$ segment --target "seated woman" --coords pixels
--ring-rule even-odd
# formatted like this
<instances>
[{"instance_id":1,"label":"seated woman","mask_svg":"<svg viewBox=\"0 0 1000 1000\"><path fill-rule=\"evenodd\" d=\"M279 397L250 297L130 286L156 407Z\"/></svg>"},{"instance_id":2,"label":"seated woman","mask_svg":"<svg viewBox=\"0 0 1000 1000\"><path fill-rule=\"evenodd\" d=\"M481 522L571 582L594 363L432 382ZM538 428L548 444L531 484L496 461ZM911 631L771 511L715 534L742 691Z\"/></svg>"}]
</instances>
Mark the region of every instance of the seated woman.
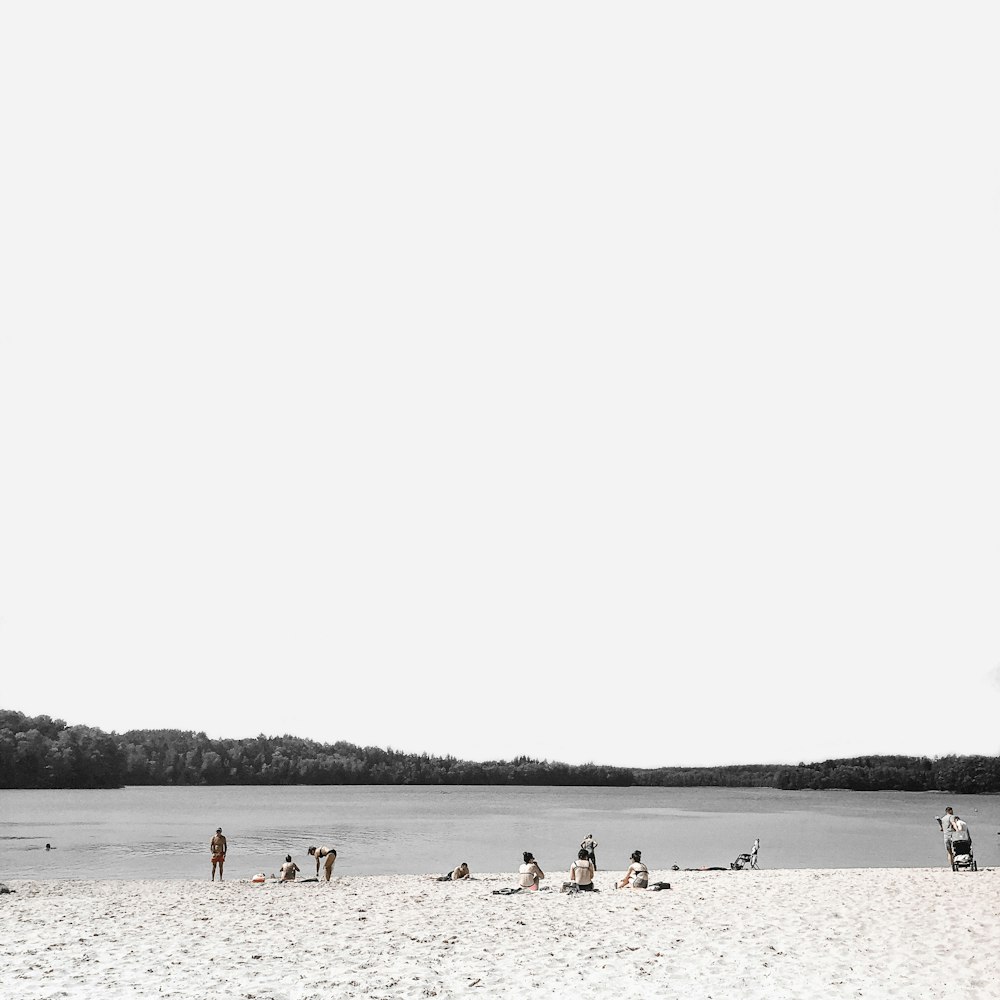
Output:
<instances>
[{"instance_id":1,"label":"seated woman","mask_svg":"<svg viewBox=\"0 0 1000 1000\"><path fill-rule=\"evenodd\" d=\"M569 874L570 884L575 884L579 891L594 891L593 878L596 866L589 856L590 852L582 847L578 853L578 857L571 867Z\"/></svg>"},{"instance_id":2,"label":"seated woman","mask_svg":"<svg viewBox=\"0 0 1000 1000\"><path fill-rule=\"evenodd\" d=\"M545 874L541 869L531 852L523 852L524 863L519 867L519 887L523 890L538 890L539 886L540 880L545 878Z\"/></svg>"},{"instance_id":3,"label":"seated woman","mask_svg":"<svg viewBox=\"0 0 1000 1000\"><path fill-rule=\"evenodd\" d=\"M285 862L280 869L280 877L281 881L290 881L296 879L296 873L300 871L299 867L293 862L290 855L286 855Z\"/></svg>"},{"instance_id":4,"label":"seated woman","mask_svg":"<svg viewBox=\"0 0 1000 1000\"><path fill-rule=\"evenodd\" d=\"M649 876L647 867L641 862L641 851L635 850L630 857L631 863L622 880L616 884L616 888L647 889Z\"/></svg>"}]
</instances>

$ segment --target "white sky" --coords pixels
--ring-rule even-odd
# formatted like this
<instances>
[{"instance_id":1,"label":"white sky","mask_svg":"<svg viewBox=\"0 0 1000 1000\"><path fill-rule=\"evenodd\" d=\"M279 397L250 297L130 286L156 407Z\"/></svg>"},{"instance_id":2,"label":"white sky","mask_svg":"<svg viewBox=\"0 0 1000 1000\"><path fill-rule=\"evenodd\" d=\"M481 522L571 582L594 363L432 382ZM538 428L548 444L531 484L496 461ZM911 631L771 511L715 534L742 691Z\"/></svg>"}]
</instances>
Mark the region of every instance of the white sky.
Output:
<instances>
[{"instance_id":1,"label":"white sky","mask_svg":"<svg viewBox=\"0 0 1000 1000\"><path fill-rule=\"evenodd\" d=\"M642 766L811 760L864 753L1000 753L1000 493L997 307L1000 158L996 5L917 3L10 3L0 10L2 350L0 368L0 706L106 728L176 727L235 737L278 733L482 759L518 756Z\"/></svg>"}]
</instances>

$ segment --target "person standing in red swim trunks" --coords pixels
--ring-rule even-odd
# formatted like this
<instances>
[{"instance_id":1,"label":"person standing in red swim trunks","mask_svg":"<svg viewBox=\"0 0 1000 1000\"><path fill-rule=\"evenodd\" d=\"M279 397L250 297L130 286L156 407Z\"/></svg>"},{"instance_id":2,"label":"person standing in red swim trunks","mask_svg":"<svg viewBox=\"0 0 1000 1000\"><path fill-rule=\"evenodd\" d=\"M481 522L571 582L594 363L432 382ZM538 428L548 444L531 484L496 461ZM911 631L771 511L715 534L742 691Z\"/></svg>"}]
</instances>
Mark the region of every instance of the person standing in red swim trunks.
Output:
<instances>
[{"instance_id":1,"label":"person standing in red swim trunks","mask_svg":"<svg viewBox=\"0 0 1000 1000\"><path fill-rule=\"evenodd\" d=\"M227 851L227 841L220 826L210 841L210 847L212 866L212 880L215 880L216 865L218 866L219 880L223 880L223 869Z\"/></svg>"}]
</instances>

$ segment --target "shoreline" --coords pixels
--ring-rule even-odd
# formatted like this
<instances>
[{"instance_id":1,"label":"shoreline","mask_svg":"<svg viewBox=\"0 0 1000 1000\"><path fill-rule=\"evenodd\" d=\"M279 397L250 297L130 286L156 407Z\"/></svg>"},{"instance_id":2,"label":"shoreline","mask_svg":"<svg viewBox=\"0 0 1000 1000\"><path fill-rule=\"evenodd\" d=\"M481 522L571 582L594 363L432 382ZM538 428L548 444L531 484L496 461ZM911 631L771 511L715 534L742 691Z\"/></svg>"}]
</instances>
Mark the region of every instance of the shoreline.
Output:
<instances>
[{"instance_id":1,"label":"shoreline","mask_svg":"<svg viewBox=\"0 0 1000 1000\"><path fill-rule=\"evenodd\" d=\"M32 1000L62 996L157 995L185 1000L213 995L278 1000L342 997L522 996L539 988L552 996L747 998L833 998L986 996L1000 978L995 942L1000 934L1000 874L992 868L960 873L943 868L698 871L651 870L651 880L672 883L664 892L610 889L619 871L597 871L597 893L565 894L558 890L567 873L547 870L547 891L495 896L494 890L517 884L514 872L475 873L472 881L438 883L432 875L335 875L331 882L252 883L247 879L95 880L6 880L13 893L0 896L0 994Z\"/></svg>"}]
</instances>

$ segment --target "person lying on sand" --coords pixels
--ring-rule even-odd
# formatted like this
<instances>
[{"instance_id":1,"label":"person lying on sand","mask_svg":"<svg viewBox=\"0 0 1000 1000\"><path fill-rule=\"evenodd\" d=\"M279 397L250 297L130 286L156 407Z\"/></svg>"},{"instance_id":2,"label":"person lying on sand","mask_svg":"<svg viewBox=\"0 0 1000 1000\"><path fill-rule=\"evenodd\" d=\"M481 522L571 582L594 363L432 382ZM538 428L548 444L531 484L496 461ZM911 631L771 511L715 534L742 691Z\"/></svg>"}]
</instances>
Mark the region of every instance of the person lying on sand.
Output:
<instances>
[{"instance_id":1,"label":"person lying on sand","mask_svg":"<svg viewBox=\"0 0 1000 1000\"><path fill-rule=\"evenodd\" d=\"M437 881L454 881L471 878L470 870L467 862L463 862L451 872L437 877Z\"/></svg>"}]
</instances>

